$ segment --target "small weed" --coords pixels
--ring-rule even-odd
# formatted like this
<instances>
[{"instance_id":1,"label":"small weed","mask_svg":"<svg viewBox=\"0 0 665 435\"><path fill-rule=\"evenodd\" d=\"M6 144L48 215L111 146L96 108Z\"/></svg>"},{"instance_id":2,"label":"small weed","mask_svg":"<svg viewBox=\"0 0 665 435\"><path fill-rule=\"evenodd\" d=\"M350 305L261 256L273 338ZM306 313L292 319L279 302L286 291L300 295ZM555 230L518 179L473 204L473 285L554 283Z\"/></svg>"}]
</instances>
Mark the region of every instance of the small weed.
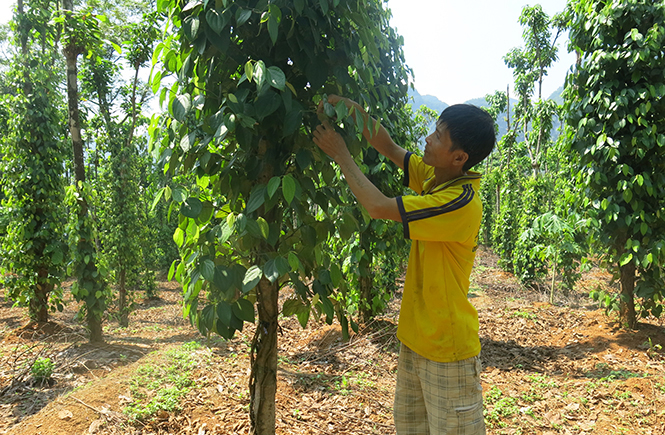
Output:
<instances>
[{"instance_id":1,"label":"small weed","mask_svg":"<svg viewBox=\"0 0 665 435\"><path fill-rule=\"evenodd\" d=\"M537 315L533 313L531 313L525 310L518 310L520 311L515 311L510 314L511 319L512 318L517 318L515 317L523 318L529 320L535 320L537 319Z\"/></svg>"},{"instance_id":2,"label":"small weed","mask_svg":"<svg viewBox=\"0 0 665 435\"><path fill-rule=\"evenodd\" d=\"M363 372L357 374L354 380L354 383L360 388L367 388L371 389L376 387L376 383L370 379L369 375Z\"/></svg>"},{"instance_id":3,"label":"small weed","mask_svg":"<svg viewBox=\"0 0 665 435\"><path fill-rule=\"evenodd\" d=\"M494 404L498 400L501 398L502 394L501 390L497 387L493 386L491 390L485 395L485 403L488 404Z\"/></svg>"},{"instance_id":4,"label":"small weed","mask_svg":"<svg viewBox=\"0 0 665 435\"><path fill-rule=\"evenodd\" d=\"M501 420L504 418L509 418L519 413L519 409L517 406L517 399L510 397L501 397L504 395L498 387L494 386L485 396L486 406L484 413L485 418L491 428L495 422L500 427L507 427L506 423Z\"/></svg>"},{"instance_id":5,"label":"small weed","mask_svg":"<svg viewBox=\"0 0 665 435\"><path fill-rule=\"evenodd\" d=\"M556 382L550 379L544 375L530 375L526 377L533 383L535 388L542 389L548 389L559 388Z\"/></svg>"},{"instance_id":6,"label":"small weed","mask_svg":"<svg viewBox=\"0 0 665 435\"><path fill-rule=\"evenodd\" d=\"M653 343L650 337L649 337L647 341L641 347L646 349L647 356L652 359L655 359L661 356L660 352L662 351L663 347L659 344L653 344Z\"/></svg>"},{"instance_id":7,"label":"small weed","mask_svg":"<svg viewBox=\"0 0 665 435\"><path fill-rule=\"evenodd\" d=\"M47 381L51 378L55 365L50 358L43 358L41 357L36 359L31 368L31 373L33 377L37 383L43 383Z\"/></svg>"},{"instance_id":8,"label":"small weed","mask_svg":"<svg viewBox=\"0 0 665 435\"><path fill-rule=\"evenodd\" d=\"M618 392L618 391L614 393L614 397L617 399L622 400L627 400L631 398L632 396L630 392Z\"/></svg>"},{"instance_id":9,"label":"small weed","mask_svg":"<svg viewBox=\"0 0 665 435\"><path fill-rule=\"evenodd\" d=\"M528 403L532 403L534 402L542 399L542 395L535 393L532 388L529 392L526 392L522 393L521 397L524 402Z\"/></svg>"}]
</instances>

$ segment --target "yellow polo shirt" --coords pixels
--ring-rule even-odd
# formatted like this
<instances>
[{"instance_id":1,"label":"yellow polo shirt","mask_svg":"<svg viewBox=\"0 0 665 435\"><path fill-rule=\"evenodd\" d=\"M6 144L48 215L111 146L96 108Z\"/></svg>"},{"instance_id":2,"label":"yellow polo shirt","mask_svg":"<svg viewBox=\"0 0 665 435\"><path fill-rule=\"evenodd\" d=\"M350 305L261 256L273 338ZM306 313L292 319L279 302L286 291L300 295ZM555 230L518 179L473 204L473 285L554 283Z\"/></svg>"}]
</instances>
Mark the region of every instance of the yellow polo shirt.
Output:
<instances>
[{"instance_id":1,"label":"yellow polo shirt","mask_svg":"<svg viewBox=\"0 0 665 435\"><path fill-rule=\"evenodd\" d=\"M397 198L405 235L412 243L401 305L397 336L402 343L420 355L434 361L443 362L459 361L477 355L480 350L478 313L467 298L472 267L474 262L482 211L482 206L479 194L480 174L473 172L438 186L435 185L434 168L423 163L421 158L409 152L405 158L405 184L421 195L402 196Z\"/></svg>"}]
</instances>

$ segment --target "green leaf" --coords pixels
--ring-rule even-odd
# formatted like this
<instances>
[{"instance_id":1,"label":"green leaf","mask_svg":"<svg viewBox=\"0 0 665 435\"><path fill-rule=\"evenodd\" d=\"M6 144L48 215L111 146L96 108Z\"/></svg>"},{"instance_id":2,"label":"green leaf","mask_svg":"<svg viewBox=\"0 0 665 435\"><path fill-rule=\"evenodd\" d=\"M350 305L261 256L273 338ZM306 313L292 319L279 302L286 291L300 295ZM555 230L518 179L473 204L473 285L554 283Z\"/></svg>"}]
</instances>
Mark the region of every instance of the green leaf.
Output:
<instances>
[{"instance_id":1,"label":"green leaf","mask_svg":"<svg viewBox=\"0 0 665 435\"><path fill-rule=\"evenodd\" d=\"M206 14L206 19L211 29L217 34L221 34L224 29L228 23L228 19L225 13L221 13L214 9L209 9Z\"/></svg>"},{"instance_id":2,"label":"green leaf","mask_svg":"<svg viewBox=\"0 0 665 435\"><path fill-rule=\"evenodd\" d=\"M296 161L300 169L304 171L305 169L309 168L312 162L312 155L310 151L306 149L300 149L296 154Z\"/></svg>"},{"instance_id":3,"label":"green leaf","mask_svg":"<svg viewBox=\"0 0 665 435\"><path fill-rule=\"evenodd\" d=\"M251 60L247 62L246 63L244 69L245 70L245 74L250 83L252 82L254 75L254 66Z\"/></svg>"},{"instance_id":4,"label":"green leaf","mask_svg":"<svg viewBox=\"0 0 665 435\"><path fill-rule=\"evenodd\" d=\"M172 106L172 110L174 118L180 122L184 122L186 118L187 114L191 108L191 96L188 94L179 95L173 99Z\"/></svg>"},{"instance_id":5,"label":"green leaf","mask_svg":"<svg viewBox=\"0 0 665 435\"><path fill-rule=\"evenodd\" d=\"M262 270L257 266L255 265L247 270L243 279L243 286L242 290L244 294L254 289L260 280L263 274Z\"/></svg>"},{"instance_id":6,"label":"green leaf","mask_svg":"<svg viewBox=\"0 0 665 435\"><path fill-rule=\"evenodd\" d=\"M290 272L290 266L288 261L284 258L280 256L275 258L275 264L280 276L283 276Z\"/></svg>"},{"instance_id":7,"label":"green leaf","mask_svg":"<svg viewBox=\"0 0 665 435\"><path fill-rule=\"evenodd\" d=\"M323 306L323 310L327 317L327 322L331 322L334 316L334 307L332 303L328 297L322 297L321 300Z\"/></svg>"},{"instance_id":8,"label":"green leaf","mask_svg":"<svg viewBox=\"0 0 665 435\"><path fill-rule=\"evenodd\" d=\"M308 309L299 298L295 297L296 298L291 298L284 301L282 308L282 314L287 317L295 314L303 309L303 308Z\"/></svg>"},{"instance_id":9,"label":"green leaf","mask_svg":"<svg viewBox=\"0 0 665 435\"><path fill-rule=\"evenodd\" d=\"M646 235L646 234L648 230L648 225L644 222L642 222L640 226L640 231L643 236Z\"/></svg>"},{"instance_id":10,"label":"green leaf","mask_svg":"<svg viewBox=\"0 0 665 435\"><path fill-rule=\"evenodd\" d=\"M272 177L267 186L267 191L268 197L272 199L272 198L278 189L281 183L281 181L280 177L274 176L276 177Z\"/></svg>"},{"instance_id":11,"label":"green leaf","mask_svg":"<svg viewBox=\"0 0 665 435\"><path fill-rule=\"evenodd\" d=\"M264 204L265 200L266 189L265 186L258 186L253 189L251 194L246 206L246 213L250 213L256 210Z\"/></svg>"},{"instance_id":12,"label":"green leaf","mask_svg":"<svg viewBox=\"0 0 665 435\"><path fill-rule=\"evenodd\" d=\"M231 322L232 314L233 313L231 305L223 301L217 304L216 310L218 319L226 326L230 326Z\"/></svg>"},{"instance_id":13,"label":"green leaf","mask_svg":"<svg viewBox=\"0 0 665 435\"><path fill-rule=\"evenodd\" d=\"M176 244L179 248L183 246L184 240L184 235L185 237L184 231L180 228L176 228L175 233L174 231L173 239Z\"/></svg>"},{"instance_id":14,"label":"green leaf","mask_svg":"<svg viewBox=\"0 0 665 435\"><path fill-rule=\"evenodd\" d=\"M257 61L254 68L253 77L256 82L258 91L260 91L264 85L266 80L266 72L265 63L262 61Z\"/></svg>"},{"instance_id":15,"label":"green leaf","mask_svg":"<svg viewBox=\"0 0 665 435\"><path fill-rule=\"evenodd\" d=\"M197 198L193 197L188 197L185 201L181 206L180 213L189 218L193 219L197 218L203 209L203 205L201 201Z\"/></svg>"},{"instance_id":16,"label":"green leaf","mask_svg":"<svg viewBox=\"0 0 665 435\"><path fill-rule=\"evenodd\" d=\"M303 11L305 6L305 1L303 0L294 0L294 4L296 11L298 14L302 14Z\"/></svg>"},{"instance_id":17,"label":"green leaf","mask_svg":"<svg viewBox=\"0 0 665 435\"><path fill-rule=\"evenodd\" d=\"M264 264L263 272L267 279L272 283L274 283L281 276L278 270L274 259L270 259Z\"/></svg>"},{"instance_id":18,"label":"green leaf","mask_svg":"<svg viewBox=\"0 0 665 435\"><path fill-rule=\"evenodd\" d=\"M253 10L249 9L243 9L239 7L236 12L235 19L236 17L236 26L239 27L248 21L251 16Z\"/></svg>"},{"instance_id":19,"label":"green leaf","mask_svg":"<svg viewBox=\"0 0 665 435\"><path fill-rule=\"evenodd\" d=\"M227 297L233 296L234 290L234 275L232 270L226 267L218 264L215 268L213 282L216 287Z\"/></svg>"},{"instance_id":20,"label":"green leaf","mask_svg":"<svg viewBox=\"0 0 665 435\"><path fill-rule=\"evenodd\" d=\"M283 130L284 137L288 136L296 132L301 125L303 120L302 115L302 110L295 108L286 113L284 121Z\"/></svg>"},{"instance_id":21,"label":"green leaf","mask_svg":"<svg viewBox=\"0 0 665 435\"><path fill-rule=\"evenodd\" d=\"M338 288L343 278L343 276L341 270L337 264L333 263L330 268L330 275L332 283L334 287Z\"/></svg>"},{"instance_id":22,"label":"green leaf","mask_svg":"<svg viewBox=\"0 0 665 435\"><path fill-rule=\"evenodd\" d=\"M189 15L183 22L183 28L185 35L190 41L194 41L198 35L200 27L200 20L198 16L193 16Z\"/></svg>"},{"instance_id":23,"label":"green leaf","mask_svg":"<svg viewBox=\"0 0 665 435\"><path fill-rule=\"evenodd\" d=\"M209 201L203 201L202 204L202 210L196 218L197 224L202 225L208 223L212 217L214 209L212 203Z\"/></svg>"},{"instance_id":24,"label":"green leaf","mask_svg":"<svg viewBox=\"0 0 665 435\"><path fill-rule=\"evenodd\" d=\"M173 278L178 260L173 260L167 274L168 281L171 281Z\"/></svg>"},{"instance_id":25,"label":"green leaf","mask_svg":"<svg viewBox=\"0 0 665 435\"><path fill-rule=\"evenodd\" d=\"M629 187L628 189L624 190L623 194L623 198L626 203L630 203L633 197L632 191Z\"/></svg>"},{"instance_id":26,"label":"green leaf","mask_svg":"<svg viewBox=\"0 0 665 435\"><path fill-rule=\"evenodd\" d=\"M301 266L302 267L299 259L295 253L291 252L288 255L288 262L291 269L292 270L296 272L300 270Z\"/></svg>"},{"instance_id":27,"label":"green leaf","mask_svg":"<svg viewBox=\"0 0 665 435\"><path fill-rule=\"evenodd\" d=\"M183 152L187 153L192 147L195 144L196 140L196 134L197 133L193 132L182 137L180 142L180 146L183 151Z\"/></svg>"},{"instance_id":28,"label":"green leaf","mask_svg":"<svg viewBox=\"0 0 665 435\"><path fill-rule=\"evenodd\" d=\"M345 100L340 100L335 107L335 113L337 117L338 120L342 120L346 118L348 115L348 109L344 101Z\"/></svg>"},{"instance_id":29,"label":"green leaf","mask_svg":"<svg viewBox=\"0 0 665 435\"><path fill-rule=\"evenodd\" d=\"M273 16L271 15L269 19L267 24L269 35L274 46L276 44L278 36L278 31L279 23L277 19Z\"/></svg>"},{"instance_id":30,"label":"green leaf","mask_svg":"<svg viewBox=\"0 0 665 435\"><path fill-rule=\"evenodd\" d=\"M627 253L623 254L619 261L619 265L622 266L624 266L632 261L633 258L633 254L631 253Z\"/></svg>"},{"instance_id":31,"label":"green leaf","mask_svg":"<svg viewBox=\"0 0 665 435\"><path fill-rule=\"evenodd\" d=\"M215 266L214 262L209 259L205 259L201 264L200 268L200 272L201 274L207 281L212 282L214 281L215 271Z\"/></svg>"},{"instance_id":32,"label":"green leaf","mask_svg":"<svg viewBox=\"0 0 665 435\"><path fill-rule=\"evenodd\" d=\"M353 215L348 212L345 212L342 217L341 222L337 223L339 233L342 240L348 240L359 228L358 222Z\"/></svg>"},{"instance_id":33,"label":"green leaf","mask_svg":"<svg viewBox=\"0 0 665 435\"><path fill-rule=\"evenodd\" d=\"M51 259L52 264L57 265L61 264L63 260L64 256L63 251L61 250L57 250L52 254Z\"/></svg>"},{"instance_id":34,"label":"green leaf","mask_svg":"<svg viewBox=\"0 0 665 435\"><path fill-rule=\"evenodd\" d=\"M289 174L288 174L283 177L282 182L282 190L285 201L289 204L292 202L295 196L296 188L296 183L294 178Z\"/></svg>"},{"instance_id":35,"label":"green leaf","mask_svg":"<svg viewBox=\"0 0 665 435\"><path fill-rule=\"evenodd\" d=\"M267 240L269 235L269 225L266 220L262 217L258 217L260 218L257 218L257 223L259 227L262 237Z\"/></svg>"},{"instance_id":36,"label":"green leaf","mask_svg":"<svg viewBox=\"0 0 665 435\"><path fill-rule=\"evenodd\" d=\"M163 188L158 190L156 194L150 209L150 212L154 211L155 208L160 200L164 194L165 190L169 187L167 186Z\"/></svg>"},{"instance_id":37,"label":"green leaf","mask_svg":"<svg viewBox=\"0 0 665 435\"><path fill-rule=\"evenodd\" d=\"M307 325L310 314L310 309L306 307L308 309L299 311L296 314L297 317L299 322L304 329Z\"/></svg>"},{"instance_id":38,"label":"green leaf","mask_svg":"<svg viewBox=\"0 0 665 435\"><path fill-rule=\"evenodd\" d=\"M271 86L281 91L284 91L286 86L286 79L285 75L279 67L272 66L267 69L267 79Z\"/></svg>"},{"instance_id":39,"label":"green leaf","mask_svg":"<svg viewBox=\"0 0 665 435\"><path fill-rule=\"evenodd\" d=\"M356 115L356 122L357 130L360 134L361 133L364 131L364 117L359 111Z\"/></svg>"},{"instance_id":40,"label":"green leaf","mask_svg":"<svg viewBox=\"0 0 665 435\"><path fill-rule=\"evenodd\" d=\"M172 193L173 200L180 203L184 201L188 196L188 192L183 188L178 186L178 187L173 188Z\"/></svg>"},{"instance_id":41,"label":"green leaf","mask_svg":"<svg viewBox=\"0 0 665 435\"><path fill-rule=\"evenodd\" d=\"M247 322L254 323L255 319L254 305L246 299L242 298L238 299L237 303L233 305L233 313L240 319Z\"/></svg>"},{"instance_id":42,"label":"green leaf","mask_svg":"<svg viewBox=\"0 0 665 435\"><path fill-rule=\"evenodd\" d=\"M327 14L329 7L328 0L319 0L319 3L321 8L324 15Z\"/></svg>"}]
</instances>

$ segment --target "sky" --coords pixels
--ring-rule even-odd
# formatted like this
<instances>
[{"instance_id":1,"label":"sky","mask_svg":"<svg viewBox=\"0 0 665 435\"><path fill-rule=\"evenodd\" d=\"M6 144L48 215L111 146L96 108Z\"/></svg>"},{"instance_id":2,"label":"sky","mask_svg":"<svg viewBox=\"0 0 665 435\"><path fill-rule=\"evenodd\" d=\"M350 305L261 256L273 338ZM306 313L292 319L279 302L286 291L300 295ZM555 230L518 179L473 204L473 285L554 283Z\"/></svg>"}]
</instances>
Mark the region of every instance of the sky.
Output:
<instances>
[{"instance_id":1,"label":"sky","mask_svg":"<svg viewBox=\"0 0 665 435\"><path fill-rule=\"evenodd\" d=\"M522 28L518 20L524 6L540 4L549 17L564 10L566 0L544 0L528 2L524 0L388 0L388 6L392 12L391 24L404 39L404 51L406 63L413 71L415 87L421 95L432 95L449 104L461 103L493 93L498 90L505 91L510 84L510 94L514 97L512 72L502 59L513 47L523 47ZM548 97L564 83L566 73L575 61L575 55L567 52L567 35L558 38L559 59L549 72L543 83L543 97Z\"/></svg>"},{"instance_id":2,"label":"sky","mask_svg":"<svg viewBox=\"0 0 665 435\"><path fill-rule=\"evenodd\" d=\"M391 24L404 39L404 49L406 64L413 70L415 87L421 95L432 95L449 104L461 103L499 90L504 91L510 85L510 94L514 97L512 73L501 58L513 48L523 46L522 28L517 21L524 5L540 4L545 12L551 16L563 10L567 0L544 0L527 2L523 0L388 0L387 5L392 12ZM550 70L543 84L543 96L547 97L564 83L566 73L575 60L574 55L566 52L567 36L559 38L559 60ZM0 0L0 23L5 23L11 19L13 0Z\"/></svg>"}]
</instances>

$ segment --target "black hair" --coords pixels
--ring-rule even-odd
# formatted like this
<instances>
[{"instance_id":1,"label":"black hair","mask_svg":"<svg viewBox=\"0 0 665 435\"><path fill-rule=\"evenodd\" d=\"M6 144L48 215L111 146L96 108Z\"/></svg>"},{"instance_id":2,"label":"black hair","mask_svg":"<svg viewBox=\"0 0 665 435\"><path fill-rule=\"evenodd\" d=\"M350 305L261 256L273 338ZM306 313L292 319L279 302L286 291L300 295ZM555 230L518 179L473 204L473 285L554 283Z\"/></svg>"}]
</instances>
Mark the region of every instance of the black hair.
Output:
<instances>
[{"instance_id":1,"label":"black hair","mask_svg":"<svg viewBox=\"0 0 665 435\"><path fill-rule=\"evenodd\" d=\"M484 110L476 106L469 104L457 104L447 107L443 111L438 119L437 124L444 124L449 134L453 145L455 149L461 149L469 155L468 159L462 169L466 171L480 162L488 156L494 148L496 141L494 121L492 117Z\"/></svg>"}]
</instances>

